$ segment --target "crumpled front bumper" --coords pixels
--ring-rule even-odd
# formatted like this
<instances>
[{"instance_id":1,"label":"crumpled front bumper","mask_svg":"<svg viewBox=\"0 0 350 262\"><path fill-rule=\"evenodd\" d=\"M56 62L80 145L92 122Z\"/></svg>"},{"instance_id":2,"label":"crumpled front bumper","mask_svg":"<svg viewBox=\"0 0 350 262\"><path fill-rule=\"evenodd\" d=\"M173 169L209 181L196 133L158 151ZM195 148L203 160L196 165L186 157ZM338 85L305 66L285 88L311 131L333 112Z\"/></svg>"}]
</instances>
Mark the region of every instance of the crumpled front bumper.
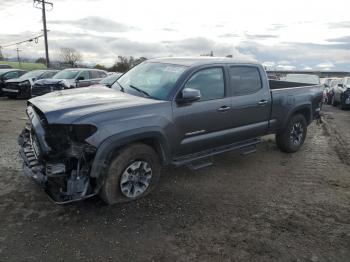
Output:
<instances>
[{"instance_id":1,"label":"crumpled front bumper","mask_svg":"<svg viewBox=\"0 0 350 262\"><path fill-rule=\"evenodd\" d=\"M96 192L88 194L87 192L80 194L67 194L67 192L63 192L58 184L56 183L55 178L50 177L47 172L47 166L45 162L42 158L40 150L40 145L38 141L35 137L35 133L34 133L30 124L28 124L19 136L18 139L18 143L20 146L19 153L23 161L23 174L28 177L34 179L40 186L56 204L64 204L79 201L96 195ZM69 174L61 173L59 177L68 177L69 182L65 181L71 186L69 187L75 189L77 186L77 183L82 183L82 179L80 177L74 178ZM78 185L82 186L82 184L78 184ZM88 183L87 179L85 182Z\"/></svg>"}]
</instances>

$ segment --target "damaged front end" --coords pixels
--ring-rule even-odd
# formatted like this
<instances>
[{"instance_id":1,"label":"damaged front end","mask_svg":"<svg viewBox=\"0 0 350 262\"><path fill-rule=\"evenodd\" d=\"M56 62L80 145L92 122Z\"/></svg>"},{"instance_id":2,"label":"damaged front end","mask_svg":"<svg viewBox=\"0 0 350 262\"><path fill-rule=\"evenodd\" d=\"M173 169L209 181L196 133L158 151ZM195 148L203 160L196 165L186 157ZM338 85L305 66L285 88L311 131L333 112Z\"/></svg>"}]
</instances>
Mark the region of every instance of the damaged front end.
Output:
<instances>
[{"instance_id":1,"label":"damaged front end","mask_svg":"<svg viewBox=\"0 0 350 262\"><path fill-rule=\"evenodd\" d=\"M90 178L90 169L96 153L96 148L84 141L98 130L92 125L54 124L48 124L43 113L35 107L30 105L27 109L27 113L30 121L20 135L18 140L20 147L20 154L24 161L23 166L24 174L35 179L55 202L61 204L81 200L92 196L97 193L97 183L94 178Z\"/></svg>"}]
</instances>

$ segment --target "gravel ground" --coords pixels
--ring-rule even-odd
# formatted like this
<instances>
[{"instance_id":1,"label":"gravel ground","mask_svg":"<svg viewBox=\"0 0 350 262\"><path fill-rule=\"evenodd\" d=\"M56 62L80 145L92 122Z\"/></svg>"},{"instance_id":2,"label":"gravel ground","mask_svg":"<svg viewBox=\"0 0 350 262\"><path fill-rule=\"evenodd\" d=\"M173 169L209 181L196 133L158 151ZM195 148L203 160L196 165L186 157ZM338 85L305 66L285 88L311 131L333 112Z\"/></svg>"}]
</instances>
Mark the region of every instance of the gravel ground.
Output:
<instances>
[{"instance_id":1,"label":"gravel ground","mask_svg":"<svg viewBox=\"0 0 350 262\"><path fill-rule=\"evenodd\" d=\"M214 158L214 165L197 171L191 171L185 168L165 168L158 188L147 197L136 202L114 206L107 206L97 197L83 202L62 206L54 205L32 181L21 175L21 166L17 153L16 139L25 122L25 100L9 100L0 98L0 169L2 178L0 182L0 261L333 261L349 261L350 255L350 166L348 162L350 111L325 107L325 123L321 125L311 124L305 146L296 154L283 154L276 148L273 137L266 137L256 153L246 156L229 153Z\"/></svg>"}]
</instances>

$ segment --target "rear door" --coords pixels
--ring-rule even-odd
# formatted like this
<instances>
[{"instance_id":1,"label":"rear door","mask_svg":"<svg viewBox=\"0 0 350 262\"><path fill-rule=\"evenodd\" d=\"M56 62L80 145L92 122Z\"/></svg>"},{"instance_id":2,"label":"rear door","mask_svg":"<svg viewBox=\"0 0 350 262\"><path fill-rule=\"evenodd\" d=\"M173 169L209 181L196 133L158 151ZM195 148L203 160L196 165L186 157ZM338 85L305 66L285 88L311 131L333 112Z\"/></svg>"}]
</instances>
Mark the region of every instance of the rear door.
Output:
<instances>
[{"instance_id":1,"label":"rear door","mask_svg":"<svg viewBox=\"0 0 350 262\"><path fill-rule=\"evenodd\" d=\"M232 133L234 141L238 141L257 137L266 134L270 117L271 105L271 96L267 81L265 81L263 70L257 66L253 65L233 65L228 67L229 75L229 85L232 97L231 122L234 128Z\"/></svg>"},{"instance_id":2,"label":"rear door","mask_svg":"<svg viewBox=\"0 0 350 262\"><path fill-rule=\"evenodd\" d=\"M91 84L95 84L99 83L99 82L103 77L101 76L106 76L108 75L100 71L95 70L91 70L93 71L90 71Z\"/></svg>"},{"instance_id":3,"label":"rear door","mask_svg":"<svg viewBox=\"0 0 350 262\"><path fill-rule=\"evenodd\" d=\"M78 76L79 77L83 77L83 79L81 80L79 80L78 84L77 82L77 87L86 87L90 85L90 74L88 70L84 70L83 72L82 70Z\"/></svg>"},{"instance_id":4,"label":"rear door","mask_svg":"<svg viewBox=\"0 0 350 262\"><path fill-rule=\"evenodd\" d=\"M174 121L177 129L177 135L173 138L178 140L174 142L177 146L173 155L178 156L185 155L216 147L227 143L225 138L226 130L230 128L230 121L231 99L227 94L227 82L225 76L225 71L223 67L219 66L214 66L200 69L192 74L182 88L192 88L201 91L201 100L187 104L182 104L174 103L173 108Z\"/></svg>"}]
</instances>

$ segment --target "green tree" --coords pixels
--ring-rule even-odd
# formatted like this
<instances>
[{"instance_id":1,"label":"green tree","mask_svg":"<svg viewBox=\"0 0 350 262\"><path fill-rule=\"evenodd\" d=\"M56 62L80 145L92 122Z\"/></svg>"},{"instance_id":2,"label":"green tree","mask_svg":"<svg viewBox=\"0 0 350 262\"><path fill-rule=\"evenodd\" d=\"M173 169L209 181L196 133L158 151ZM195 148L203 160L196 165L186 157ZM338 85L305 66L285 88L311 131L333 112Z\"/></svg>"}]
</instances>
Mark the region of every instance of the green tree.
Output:
<instances>
[{"instance_id":1,"label":"green tree","mask_svg":"<svg viewBox=\"0 0 350 262\"><path fill-rule=\"evenodd\" d=\"M38 63L46 65L46 58L42 57L38 58L35 62L36 63Z\"/></svg>"},{"instance_id":2,"label":"green tree","mask_svg":"<svg viewBox=\"0 0 350 262\"><path fill-rule=\"evenodd\" d=\"M129 57L129 58L125 56L118 56L118 58L115 63L111 68L109 68L110 71L121 72L123 73L127 71L138 64L148 59L144 58L146 57L135 58L132 56Z\"/></svg>"},{"instance_id":3,"label":"green tree","mask_svg":"<svg viewBox=\"0 0 350 262\"><path fill-rule=\"evenodd\" d=\"M97 64L94 66L95 69L106 70L108 69L104 66L99 64Z\"/></svg>"}]
</instances>

